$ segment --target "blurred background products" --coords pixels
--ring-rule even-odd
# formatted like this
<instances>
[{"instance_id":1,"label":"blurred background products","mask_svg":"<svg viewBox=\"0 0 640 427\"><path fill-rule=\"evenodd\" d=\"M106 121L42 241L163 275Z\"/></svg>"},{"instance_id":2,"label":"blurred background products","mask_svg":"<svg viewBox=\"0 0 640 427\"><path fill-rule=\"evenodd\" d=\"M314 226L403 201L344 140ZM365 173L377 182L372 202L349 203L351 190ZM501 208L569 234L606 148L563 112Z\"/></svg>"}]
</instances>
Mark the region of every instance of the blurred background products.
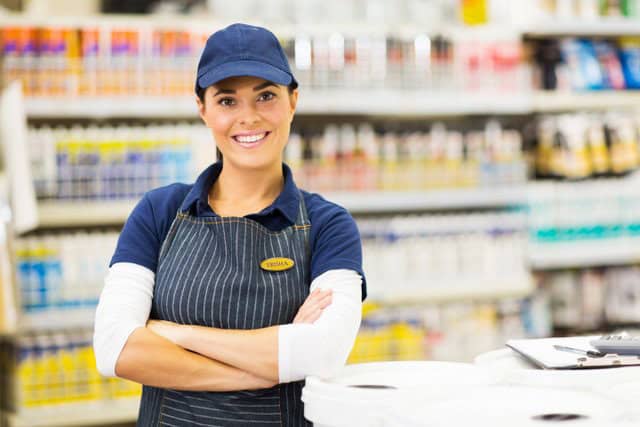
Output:
<instances>
[{"instance_id":1,"label":"blurred background products","mask_svg":"<svg viewBox=\"0 0 640 427\"><path fill-rule=\"evenodd\" d=\"M638 64L640 57L640 38L628 36L610 40L569 38L555 39L543 39L535 44L535 58L536 86L547 90L570 90L583 91L639 89L640 75Z\"/></svg>"},{"instance_id":2,"label":"blurred background products","mask_svg":"<svg viewBox=\"0 0 640 427\"><path fill-rule=\"evenodd\" d=\"M198 154L198 147L203 144L210 145L208 132L203 126L186 124L180 125L97 127L50 128L46 126L29 130L28 141L34 173L34 183L37 195L40 199L90 200L137 199L150 189L176 182L186 182L195 178L202 163L194 159Z\"/></svg>"},{"instance_id":3,"label":"blurred background products","mask_svg":"<svg viewBox=\"0 0 640 427\"><path fill-rule=\"evenodd\" d=\"M41 235L18 240L16 244L16 264L17 284L19 288L23 310L27 313L47 311L69 311L84 307L95 308L108 270L108 263L117 240L118 233L78 233L71 235Z\"/></svg>"},{"instance_id":4,"label":"blurred background products","mask_svg":"<svg viewBox=\"0 0 640 427\"><path fill-rule=\"evenodd\" d=\"M2 385L0 407L6 412L25 411L55 420L56 412L65 407L70 407L85 411L91 408L98 410L108 409L110 403L138 399L141 393L141 385L117 378L103 378L96 369L93 351L91 330L69 330L62 332L43 332L23 335L16 340L0 339L0 377Z\"/></svg>"},{"instance_id":5,"label":"blurred background products","mask_svg":"<svg viewBox=\"0 0 640 427\"><path fill-rule=\"evenodd\" d=\"M600 329L605 325L616 325L620 328L627 327L637 327L639 319L639 293L638 281L640 277L640 269L636 266L621 267L599 268L559 271L542 274L538 277L541 286L548 294L551 300L551 313L554 324L558 329L587 332Z\"/></svg>"},{"instance_id":6,"label":"blurred background products","mask_svg":"<svg viewBox=\"0 0 640 427\"><path fill-rule=\"evenodd\" d=\"M7 79L21 79L26 96L46 97L65 96L186 96L193 93L193 74L199 54L210 31L181 29L127 28L117 24L107 25L98 23L91 26L51 27L5 27L2 31L3 72ZM295 36L282 39L294 73L303 88L318 90L336 88L370 88L419 89L427 91L460 90L494 90L508 92L526 89L528 68L523 58L521 42L516 38L504 36L482 40L471 38L457 40L429 29L414 36L385 35L374 31L357 36L336 32L326 35L307 35L299 31Z\"/></svg>"},{"instance_id":7,"label":"blurred background products","mask_svg":"<svg viewBox=\"0 0 640 427\"><path fill-rule=\"evenodd\" d=\"M496 185L515 185L524 183L527 178L527 166L523 153L521 133L514 130L503 130L498 121L489 121L483 130L463 132L447 129L443 123L436 122L429 129L400 132L388 131L376 132L371 124L365 123L358 124L327 125L321 134L313 133L303 136L294 132L285 153L286 162L293 168L299 185L314 191L426 190L439 188L484 187Z\"/></svg>"},{"instance_id":8,"label":"blurred background products","mask_svg":"<svg viewBox=\"0 0 640 427\"><path fill-rule=\"evenodd\" d=\"M502 347L506 339L638 329L640 215L640 1L636 0L209 0L119 1L26 0L0 2L14 12L0 16L1 82L20 81L25 99L0 110L1 158L12 159L16 153L30 159L31 173L0 171L0 425L112 425L136 419L140 387L124 381L98 377L90 344L95 309L118 234L133 206L147 190L175 182L190 182L216 158L211 134L198 117L193 91L196 61L209 33L237 20L269 27L279 37L301 89L285 159L299 186L341 204L352 213L361 232L369 295L363 310L363 322L348 363L416 359L469 361L482 352ZM36 212L24 212L16 201L34 189ZM28 214L35 216L35 225L16 233L14 224Z\"/></svg>"},{"instance_id":9,"label":"blurred background products","mask_svg":"<svg viewBox=\"0 0 640 427\"><path fill-rule=\"evenodd\" d=\"M535 159L536 159L536 175L541 178L555 178L573 180L579 180L592 177L615 176L623 176L638 169L640 165L640 117L639 113L611 112L606 114L569 114L541 117L537 123Z\"/></svg>"}]
</instances>

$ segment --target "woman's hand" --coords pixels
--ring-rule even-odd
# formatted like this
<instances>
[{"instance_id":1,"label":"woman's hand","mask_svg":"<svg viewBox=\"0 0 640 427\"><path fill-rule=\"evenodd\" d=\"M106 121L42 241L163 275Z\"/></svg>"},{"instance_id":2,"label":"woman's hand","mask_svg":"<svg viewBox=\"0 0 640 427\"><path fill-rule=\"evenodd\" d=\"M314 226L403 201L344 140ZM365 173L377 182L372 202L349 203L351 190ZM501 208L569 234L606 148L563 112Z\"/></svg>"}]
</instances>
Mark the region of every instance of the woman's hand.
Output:
<instances>
[{"instance_id":1,"label":"woman's hand","mask_svg":"<svg viewBox=\"0 0 640 427\"><path fill-rule=\"evenodd\" d=\"M309 295L303 304L299 309L292 323L313 323L319 318L325 308L331 304L332 298L332 289L321 289L317 288Z\"/></svg>"},{"instance_id":2,"label":"woman's hand","mask_svg":"<svg viewBox=\"0 0 640 427\"><path fill-rule=\"evenodd\" d=\"M185 325L182 325L168 321L160 320L148 320L146 327L153 332L158 335L163 337L177 345L181 345L182 340L181 339L183 335Z\"/></svg>"}]
</instances>

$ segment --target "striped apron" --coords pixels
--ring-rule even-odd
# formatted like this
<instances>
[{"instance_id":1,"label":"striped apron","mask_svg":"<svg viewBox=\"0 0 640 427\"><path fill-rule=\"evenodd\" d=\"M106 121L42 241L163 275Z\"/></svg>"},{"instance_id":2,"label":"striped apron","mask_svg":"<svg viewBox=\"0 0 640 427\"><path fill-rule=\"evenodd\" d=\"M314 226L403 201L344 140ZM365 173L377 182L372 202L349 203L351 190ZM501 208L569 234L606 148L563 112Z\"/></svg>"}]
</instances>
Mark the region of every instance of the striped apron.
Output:
<instances>
[{"instance_id":1,"label":"striped apron","mask_svg":"<svg viewBox=\"0 0 640 427\"><path fill-rule=\"evenodd\" d=\"M295 224L277 232L271 231L255 221L240 217L195 217L179 211L160 250L151 315L154 319L226 329L255 329L292 322L298 310L308 295L310 270L309 233L310 226L302 194L300 194L299 214ZM304 381L277 385L273 388L251 391L223 392L198 392L180 391L144 386L139 415L138 426L303 426L311 425L304 419L301 392ZM274 257L285 257L294 260L294 267L285 271L265 271L260 268L260 261Z\"/></svg>"}]
</instances>

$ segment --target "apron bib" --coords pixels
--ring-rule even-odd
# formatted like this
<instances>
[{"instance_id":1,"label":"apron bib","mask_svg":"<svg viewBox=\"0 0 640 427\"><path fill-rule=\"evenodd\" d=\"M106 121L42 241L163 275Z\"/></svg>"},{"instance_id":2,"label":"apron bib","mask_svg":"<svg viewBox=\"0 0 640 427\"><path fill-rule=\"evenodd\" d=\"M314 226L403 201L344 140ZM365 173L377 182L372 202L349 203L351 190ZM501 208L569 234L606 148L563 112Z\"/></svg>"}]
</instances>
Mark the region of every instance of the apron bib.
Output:
<instances>
[{"instance_id":1,"label":"apron bib","mask_svg":"<svg viewBox=\"0 0 640 427\"><path fill-rule=\"evenodd\" d=\"M255 221L239 217L195 217L179 211L160 250L151 314L151 318L196 325L227 329L254 329L290 323L309 293L310 271L309 233L310 227L302 194L300 194L299 214L295 224L277 232L271 231ZM304 381L277 385L270 389L230 392L194 392L173 390L144 386L138 422L139 426L173 425L178 426L309 426L309 422L304 419L301 392ZM281 271L261 269L261 262L271 258L287 258L294 261L293 268Z\"/></svg>"}]
</instances>

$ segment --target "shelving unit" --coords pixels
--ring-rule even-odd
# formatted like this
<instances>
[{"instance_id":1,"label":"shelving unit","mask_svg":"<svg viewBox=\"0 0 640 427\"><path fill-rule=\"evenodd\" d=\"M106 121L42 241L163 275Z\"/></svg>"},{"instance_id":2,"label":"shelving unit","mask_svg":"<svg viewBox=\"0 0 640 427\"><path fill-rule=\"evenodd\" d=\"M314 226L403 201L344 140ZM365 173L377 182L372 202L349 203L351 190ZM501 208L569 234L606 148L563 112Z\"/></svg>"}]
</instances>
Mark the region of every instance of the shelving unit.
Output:
<instances>
[{"instance_id":1,"label":"shelving unit","mask_svg":"<svg viewBox=\"0 0 640 427\"><path fill-rule=\"evenodd\" d=\"M548 37L571 36L613 36L640 35L640 20L627 18L601 18L591 21L584 19L550 19L543 21L533 23L523 30L523 35L530 37Z\"/></svg>"},{"instance_id":2,"label":"shelving unit","mask_svg":"<svg viewBox=\"0 0 640 427\"><path fill-rule=\"evenodd\" d=\"M301 89L297 110L297 114L308 115L328 115L401 116L447 116L496 114L507 115L527 114L531 112L530 96L526 94L507 94L500 96L483 92L458 93L397 90L350 90L340 89L320 91ZM32 119L67 119L80 118L97 119L120 118L155 119L198 119L195 97L182 96L180 97L130 97L88 98L82 97L66 98L31 98L26 100L26 109L28 117Z\"/></svg>"},{"instance_id":3,"label":"shelving unit","mask_svg":"<svg viewBox=\"0 0 640 427\"><path fill-rule=\"evenodd\" d=\"M75 202L71 201L67 202L41 202L38 206L38 210L39 226L43 228L72 227L82 227L106 225L122 225L135 206L137 202L133 200L129 201L101 201L87 202L81 201Z\"/></svg>"},{"instance_id":4,"label":"shelving unit","mask_svg":"<svg viewBox=\"0 0 640 427\"><path fill-rule=\"evenodd\" d=\"M640 108L640 91L626 90L622 91L564 92L559 93L541 91L500 95L478 92L436 92L400 90L373 91L340 89L323 91L301 90L296 114L313 116L328 115L347 115L393 117L451 117L469 115L526 115L536 113L548 113L577 110L604 110L612 108ZM193 97L127 97L93 98L76 97L72 98L30 98L25 101L28 118L34 119L71 119L75 118L94 119L132 118L139 119L173 119L194 120L199 117Z\"/></svg>"},{"instance_id":5,"label":"shelving unit","mask_svg":"<svg viewBox=\"0 0 640 427\"><path fill-rule=\"evenodd\" d=\"M388 89L336 89L316 90L301 86L297 114L308 116L347 116L408 119L477 116L516 116L584 110L599 111L610 109L640 109L640 91L562 93L528 90L523 92L498 94L490 91L458 92ZM412 191L323 192L324 197L345 207L353 214L384 214L524 207L541 188L534 183L512 186ZM157 119L198 120L194 96L158 97L123 97L30 98L26 100L26 114L29 119L47 121L126 119L152 120ZM383 287L371 286L368 299L391 306L426 304L443 304L458 301L485 301L527 297L535 291L535 285L528 273L521 276L495 278L491 280L455 280L435 286L405 284L386 293ZM608 241L587 241L548 244L530 243L528 250L528 267L533 270L547 270L608 265L622 265L640 262L640 239L619 239ZM101 425L133 421L137 417L138 398L109 402L65 404L30 410L11 417L9 425L15 427L29 426L38 427ZM542 38L568 36L614 37L640 34L640 20L608 19L592 23L572 20L550 20L533 24L524 29L504 31L490 27L478 29L434 28L431 32L451 35L456 33L466 40L482 37ZM41 202L38 207L39 227L45 229L110 226L122 226L137 200L113 200L115 201ZM21 315L19 332L92 327L94 309L80 308ZM107 23L115 27L200 28L207 31L222 27L224 23L180 19L176 21L161 18L153 22L137 17L85 20L54 18L55 25L67 26ZM423 32L425 28L405 28L401 31L395 28L357 24L350 26L302 26L283 25L273 29L281 37L294 37L302 33L328 35L337 29L350 36L359 34L414 35ZM0 17L0 25L46 25L50 21L10 17Z\"/></svg>"},{"instance_id":6,"label":"shelving unit","mask_svg":"<svg viewBox=\"0 0 640 427\"><path fill-rule=\"evenodd\" d=\"M443 92L412 90L352 90L339 89L323 91L301 91L297 113L302 114L341 114L374 116L442 116L481 115L497 114L508 115L527 114L530 110L530 95L517 93L500 95L480 91L476 92Z\"/></svg>"},{"instance_id":7,"label":"shelving unit","mask_svg":"<svg viewBox=\"0 0 640 427\"><path fill-rule=\"evenodd\" d=\"M83 403L72 403L56 405L29 410L17 415L10 415L8 427L67 427L101 425L111 425L119 423L131 422L137 418L139 399L135 398L106 401Z\"/></svg>"},{"instance_id":8,"label":"shelving unit","mask_svg":"<svg viewBox=\"0 0 640 427\"><path fill-rule=\"evenodd\" d=\"M154 119L194 119L198 117L195 97L124 97L92 98L87 97L33 98L26 99L25 106L27 116L31 119L68 119L79 118L98 119L121 118Z\"/></svg>"},{"instance_id":9,"label":"shelving unit","mask_svg":"<svg viewBox=\"0 0 640 427\"><path fill-rule=\"evenodd\" d=\"M434 304L465 300L492 300L508 298L518 298L525 297L533 292L535 286L529 276L508 278L503 277L492 280L470 280L446 282L442 284L424 284L413 286L411 290L391 288L391 293L378 292L372 287L368 299L388 305L399 305Z\"/></svg>"},{"instance_id":10,"label":"shelving unit","mask_svg":"<svg viewBox=\"0 0 640 427\"><path fill-rule=\"evenodd\" d=\"M534 94L532 105L532 111L540 113L547 113L580 110L604 110L612 108L640 108L640 91L624 90L626 91L598 91L575 93L577 92L551 92L539 91Z\"/></svg>"},{"instance_id":11,"label":"shelving unit","mask_svg":"<svg viewBox=\"0 0 640 427\"><path fill-rule=\"evenodd\" d=\"M354 214L373 212L383 213L388 212L424 211L450 209L470 209L517 206L524 205L527 199L526 185L513 186L425 191L396 192L388 191L344 192L322 193L323 197L341 205ZM39 225L44 228L55 228L109 225L122 225L138 201L132 200L125 201L65 202L41 202L38 207Z\"/></svg>"},{"instance_id":12,"label":"shelving unit","mask_svg":"<svg viewBox=\"0 0 640 427\"><path fill-rule=\"evenodd\" d=\"M20 317L19 328L20 331L49 331L70 329L89 328L93 327L95 312L95 308L69 308L71 309L50 310L34 313L25 313Z\"/></svg>"},{"instance_id":13,"label":"shelving unit","mask_svg":"<svg viewBox=\"0 0 640 427\"><path fill-rule=\"evenodd\" d=\"M640 262L640 238L620 238L601 241L590 241L564 242L545 244L531 244L529 248L529 258L531 267L538 270L555 269L624 265Z\"/></svg>"}]
</instances>

